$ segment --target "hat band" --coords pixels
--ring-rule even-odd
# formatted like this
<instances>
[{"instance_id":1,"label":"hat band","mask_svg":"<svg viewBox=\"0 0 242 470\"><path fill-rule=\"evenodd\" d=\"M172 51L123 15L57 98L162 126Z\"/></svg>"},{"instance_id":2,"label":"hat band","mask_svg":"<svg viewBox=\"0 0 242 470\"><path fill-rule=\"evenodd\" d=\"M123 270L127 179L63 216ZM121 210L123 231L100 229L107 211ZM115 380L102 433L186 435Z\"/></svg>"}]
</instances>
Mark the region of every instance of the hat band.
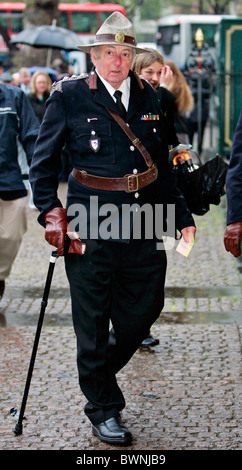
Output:
<instances>
[{"instance_id":1,"label":"hat band","mask_svg":"<svg viewBox=\"0 0 242 470\"><path fill-rule=\"evenodd\" d=\"M136 46L135 38L130 36L125 36L122 32L118 32L118 33L114 35L112 34L100 34L96 35L96 42L110 42L125 43L130 44Z\"/></svg>"}]
</instances>

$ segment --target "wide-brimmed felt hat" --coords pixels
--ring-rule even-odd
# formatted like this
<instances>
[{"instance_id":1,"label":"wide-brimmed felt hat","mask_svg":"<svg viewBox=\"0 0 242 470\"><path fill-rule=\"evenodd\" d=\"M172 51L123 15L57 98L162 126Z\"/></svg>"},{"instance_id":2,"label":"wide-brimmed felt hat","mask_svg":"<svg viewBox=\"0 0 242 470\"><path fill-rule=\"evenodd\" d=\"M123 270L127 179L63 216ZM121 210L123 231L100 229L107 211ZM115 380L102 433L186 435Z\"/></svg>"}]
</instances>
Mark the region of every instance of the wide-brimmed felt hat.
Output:
<instances>
[{"instance_id":1,"label":"wide-brimmed felt hat","mask_svg":"<svg viewBox=\"0 0 242 470\"><path fill-rule=\"evenodd\" d=\"M77 47L86 53L90 53L92 47L96 46L107 45L114 45L127 46L135 49L137 53L143 53L148 51L141 48L136 47L136 42L133 27L131 23L122 13L118 12L114 12L106 19L100 28L96 33L94 43L87 45L78 45Z\"/></svg>"}]
</instances>

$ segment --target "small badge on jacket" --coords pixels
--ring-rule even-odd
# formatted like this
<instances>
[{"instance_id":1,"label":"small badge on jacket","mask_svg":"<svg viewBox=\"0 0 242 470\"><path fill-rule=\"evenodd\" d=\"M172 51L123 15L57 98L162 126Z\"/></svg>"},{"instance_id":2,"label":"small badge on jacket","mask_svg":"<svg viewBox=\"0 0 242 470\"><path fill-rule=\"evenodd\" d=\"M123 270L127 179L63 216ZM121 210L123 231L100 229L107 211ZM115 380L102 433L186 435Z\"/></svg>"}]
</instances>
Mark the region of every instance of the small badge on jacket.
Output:
<instances>
[{"instance_id":1,"label":"small badge on jacket","mask_svg":"<svg viewBox=\"0 0 242 470\"><path fill-rule=\"evenodd\" d=\"M89 145L92 150L96 153L100 148L101 143L101 139L99 138L94 130L92 130L91 133L91 137L89 141Z\"/></svg>"},{"instance_id":2,"label":"small badge on jacket","mask_svg":"<svg viewBox=\"0 0 242 470\"><path fill-rule=\"evenodd\" d=\"M148 121L153 120L159 120L159 115L148 113L150 114L142 115L141 120L146 120L144 121L150 120Z\"/></svg>"}]
</instances>

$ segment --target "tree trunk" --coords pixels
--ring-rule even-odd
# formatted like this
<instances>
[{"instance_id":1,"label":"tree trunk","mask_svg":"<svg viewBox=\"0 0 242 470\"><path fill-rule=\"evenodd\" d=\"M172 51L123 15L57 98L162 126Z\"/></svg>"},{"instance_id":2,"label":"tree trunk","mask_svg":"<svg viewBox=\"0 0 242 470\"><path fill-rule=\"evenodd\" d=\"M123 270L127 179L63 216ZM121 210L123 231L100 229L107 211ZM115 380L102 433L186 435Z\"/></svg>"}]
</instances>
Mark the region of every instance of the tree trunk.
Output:
<instances>
[{"instance_id":1,"label":"tree trunk","mask_svg":"<svg viewBox=\"0 0 242 470\"><path fill-rule=\"evenodd\" d=\"M26 8L24 14L24 29L35 26L42 25L51 25L53 20L55 19L58 25L60 16L59 12L58 7L59 0L26 0ZM47 48L36 48L29 46L22 46L18 52L14 53L13 63L17 67L29 67L37 65L38 66L45 66L47 58L48 50ZM60 52L53 49L52 54L52 60L57 57L60 57Z\"/></svg>"},{"instance_id":2,"label":"tree trunk","mask_svg":"<svg viewBox=\"0 0 242 470\"><path fill-rule=\"evenodd\" d=\"M24 27L27 28L32 26L48 24L52 24L52 19L57 19L57 25L59 21L58 0L26 0L26 7L24 17Z\"/></svg>"}]
</instances>

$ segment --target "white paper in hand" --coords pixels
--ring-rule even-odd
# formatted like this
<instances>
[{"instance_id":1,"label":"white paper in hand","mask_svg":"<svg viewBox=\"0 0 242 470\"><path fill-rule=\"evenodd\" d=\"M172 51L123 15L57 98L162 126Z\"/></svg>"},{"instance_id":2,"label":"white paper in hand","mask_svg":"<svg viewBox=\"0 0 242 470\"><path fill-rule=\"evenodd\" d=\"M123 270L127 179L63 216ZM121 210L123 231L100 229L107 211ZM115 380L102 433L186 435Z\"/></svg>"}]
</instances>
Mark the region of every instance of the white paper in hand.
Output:
<instances>
[{"instance_id":1,"label":"white paper in hand","mask_svg":"<svg viewBox=\"0 0 242 470\"><path fill-rule=\"evenodd\" d=\"M194 242L194 237L192 233L190 233L189 236L190 236L190 240L189 242L185 242L183 236L179 243L176 249L177 252L186 257L188 257L189 254L193 246Z\"/></svg>"}]
</instances>

